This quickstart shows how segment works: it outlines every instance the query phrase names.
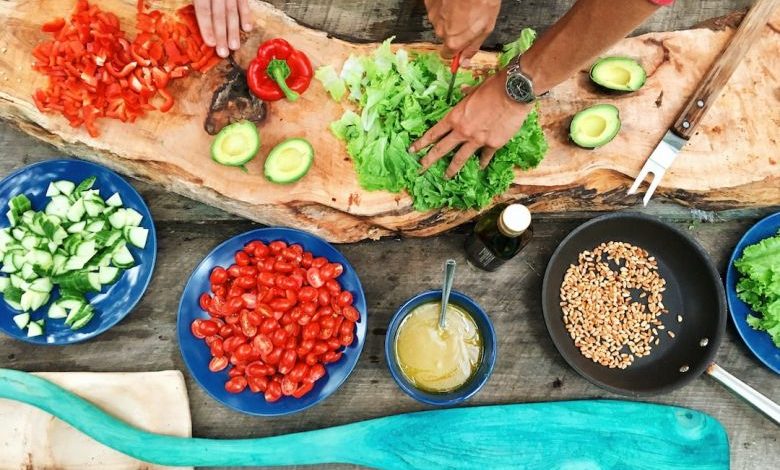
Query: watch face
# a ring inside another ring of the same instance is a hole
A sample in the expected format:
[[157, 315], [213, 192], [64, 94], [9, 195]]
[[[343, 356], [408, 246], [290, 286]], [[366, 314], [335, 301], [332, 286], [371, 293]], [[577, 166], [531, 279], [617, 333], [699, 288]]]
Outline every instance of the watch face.
[[530, 103], [536, 98], [533, 92], [531, 83], [527, 78], [521, 75], [509, 75], [506, 82], [506, 90], [508, 94], [513, 100], [524, 103]]

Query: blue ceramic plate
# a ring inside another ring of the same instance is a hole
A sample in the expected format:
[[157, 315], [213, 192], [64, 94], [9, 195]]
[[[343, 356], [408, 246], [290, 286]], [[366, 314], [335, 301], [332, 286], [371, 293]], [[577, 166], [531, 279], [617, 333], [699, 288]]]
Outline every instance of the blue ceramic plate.
[[[149, 285], [155, 264], [157, 247], [155, 228], [148, 208], [141, 197], [131, 185], [117, 174], [97, 164], [79, 160], [48, 160], [28, 166], [19, 170], [0, 181], [0, 203], [4, 215], [9, 199], [22, 192], [31, 200], [33, 210], [43, 210], [48, 199], [44, 196], [50, 181], [57, 180], [70, 180], [77, 184], [90, 176], [97, 177], [93, 189], [100, 189], [100, 195], [105, 199], [118, 192], [125, 207], [135, 209], [144, 217], [140, 225], [149, 230], [146, 247], [142, 250], [129, 246], [137, 265], [125, 271], [115, 284], [105, 287], [100, 293], [86, 294], [96, 311], [94, 318], [84, 327], [75, 331], [66, 326], [63, 319], [45, 321], [44, 335], [30, 338], [13, 323], [12, 316], [19, 313], [8, 306], [4, 301], [0, 301], [0, 330], [17, 339], [37, 344], [63, 345], [83, 341], [101, 334], [122, 320], [138, 303]], [[49, 303], [31, 314], [33, 320], [45, 317]], [[0, 227], [6, 227], [10, 224], [3, 214], [0, 218]], [[59, 292], [55, 287], [51, 297], [54, 302], [59, 296]]]
[[780, 227], [780, 213], [776, 213], [761, 220], [748, 230], [736, 246], [729, 261], [726, 278], [726, 287], [727, 297], [730, 313], [737, 330], [747, 346], [759, 360], [776, 373], [780, 374], [780, 349], [774, 345], [768, 333], [755, 330], [747, 324], [746, 318], [752, 311], [748, 305], [738, 298], [736, 291], [736, 285], [741, 275], [734, 267], [734, 262], [741, 257], [745, 247], [759, 242], [764, 239], [778, 234]]
[[[264, 416], [278, 416], [298, 412], [315, 405], [335, 392], [351, 373], [357, 362], [365, 341], [367, 328], [365, 295], [355, 270], [344, 256], [331, 245], [320, 238], [302, 231], [288, 228], [263, 228], [250, 231], [227, 240], [215, 248], [194, 270], [188, 281], [181, 298], [177, 324], [177, 333], [183, 359], [193, 377], [214, 399], [234, 409], [248, 414]], [[262, 394], [252, 393], [248, 388], [240, 394], [232, 394], [225, 391], [224, 385], [228, 378], [228, 368], [218, 373], [209, 372], [208, 364], [211, 359], [210, 351], [204, 341], [193, 336], [190, 330], [191, 322], [197, 318], [208, 318], [208, 314], [199, 308], [199, 298], [202, 293], [210, 290], [209, 274], [215, 266], [227, 267], [234, 263], [234, 254], [251, 240], [260, 240], [266, 243], [276, 240], [282, 240], [289, 244], [297, 243], [316, 257], [322, 256], [333, 262], [340, 262], [345, 270], [338, 280], [344, 290], [352, 291], [355, 307], [360, 313], [361, 319], [357, 324], [355, 339], [338, 362], [326, 365], [327, 375], [316, 382], [313, 390], [300, 399], [285, 396], [273, 403], [267, 403]]]

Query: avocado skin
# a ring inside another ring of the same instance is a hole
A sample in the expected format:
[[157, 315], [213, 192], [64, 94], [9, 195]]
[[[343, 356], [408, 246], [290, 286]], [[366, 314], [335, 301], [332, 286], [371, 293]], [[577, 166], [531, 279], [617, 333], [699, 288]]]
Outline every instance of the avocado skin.
[[[647, 73], [638, 61], [632, 58], [617, 56], [610, 56], [599, 59], [594, 63], [589, 72], [589, 77], [596, 87], [611, 94], [622, 94], [635, 92], [642, 88], [646, 82], [647, 78]], [[600, 79], [599, 74], [600, 69], [610, 65], [622, 65], [628, 70], [631, 75], [631, 79], [628, 85], [624, 88], [611, 86], [604, 81]]]

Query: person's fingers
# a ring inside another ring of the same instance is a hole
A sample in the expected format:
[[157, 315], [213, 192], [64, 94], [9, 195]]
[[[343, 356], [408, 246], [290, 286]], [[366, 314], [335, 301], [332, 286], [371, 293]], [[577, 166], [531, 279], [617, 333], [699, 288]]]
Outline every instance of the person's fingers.
[[212, 21], [212, 17], [211, 0], [194, 0], [193, 4], [195, 8], [196, 16], [199, 28], [204, 42], [210, 47], [214, 47], [216, 44]]
[[226, 21], [228, 44], [230, 50], [237, 50], [240, 46], [240, 38], [238, 0], [226, 0]]
[[435, 142], [440, 139], [451, 130], [451, 128], [446, 117], [440, 121], [426, 132], [423, 136], [412, 144], [409, 149], [410, 153], [415, 153]]
[[242, 30], [248, 32], [252, 30], [253, 26], [254, 19], [248, 4], [248, 0], [238, 0], [238, 6], [241, 24]]
[[447, 179], [454, 177], [467, 161], [479, 147], [478, 145], [471, 142], [465, 142], [456, 153], [446, 171], [445, 176]]
[[216, 46], [216, 52], [220, 57], [225, 58], [229, 55], [229, 51], [227, 43], [226, 3], [226, 0], [213, 0], [212, 7], [212, 21], [215, 34]]
[[480, 168], [485, 169], [488, 165], [492, 159], [498, 148], [489, 147], [485, 146], [487, 147], [483, 147], [480, 158]]
[[427, 155], [420, 161], [422, 167], [421, 172], [424, 172], [445, 155], [451, 151], [462, 142], [462, 138], [451, 132], [442, 139], [428, 151]]

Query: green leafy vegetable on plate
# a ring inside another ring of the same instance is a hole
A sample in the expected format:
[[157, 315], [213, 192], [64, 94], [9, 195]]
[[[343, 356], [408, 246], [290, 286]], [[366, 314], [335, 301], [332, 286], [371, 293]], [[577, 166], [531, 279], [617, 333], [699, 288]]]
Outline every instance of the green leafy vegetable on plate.
[[775, 346], [780, 347], [780, 233], [777, 235], [763, 240], [745, 248], [741, 257], [734, 264], [741, 277], [737, 284], [736, 289], [739, 298], [748, 304], [754, 312], [761, 315], [748, 315], [747, 320], [748, 324], [754, 329], [768, 332]]
[[[357, 106], [356, 111], [349, 110], [331, 125], [332, 132], [346, 143], [347, 150], [354, 162], [360, 185], [367, 190], [407, 191], [413, 199], [415, 209], [422, 211], [446, 206], [463, 209], [480, 208], [490, 203], [494, 197], [506, 191], [514, 179], [514, 168], [531, 169], [540, 163], [548, 148], [536, 110], [531, 112], [520, 130], [503, 148], [499, 149], [487, 169], [482, 172], [475, 157], [471, 157], [455, 178], [445, 179], [444, 173], [452, 156], [442, 159], [421, 176], [418, 160], [423, 155], [412, 155], [407, 150], [411, 144], [448, 113], [452, 106], [445, 101], [450, 78], [449, 66], [435, 53], [418, 53], [400, 49], [391, 51], [391, 37], [368, 56], [349, 56], [338, 75], [327, 66], [317, 71], [317, 76], [334, 99], [346, 94], [349, 101]], [[528, 48], [536, 34], [531, 30], [525, 30], [519, 40], [506, 47], [501, 60], [506, 60]], [[453, 98], [457, 101], [463, 98], [462, 85], [473, 86], [480, 82], [466, 69], [458, 72]]]

